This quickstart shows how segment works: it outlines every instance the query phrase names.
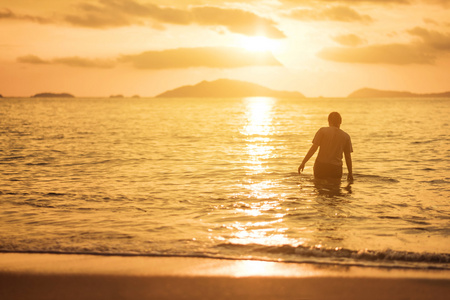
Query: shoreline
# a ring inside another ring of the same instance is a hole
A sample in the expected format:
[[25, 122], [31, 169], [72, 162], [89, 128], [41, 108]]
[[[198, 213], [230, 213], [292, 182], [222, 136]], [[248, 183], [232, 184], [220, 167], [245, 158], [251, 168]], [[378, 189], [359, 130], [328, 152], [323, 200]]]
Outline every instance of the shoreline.
[[321, 299], [446, 299], [450, 291], [450, 270], [441, 270], [384, 269], [368, 267], [319, 265], [245, 260], [183, 257], [127, 256], [70, 254], [0, 253], [0, 299], [190, 299]]
[[[434, 271], [446, 271], [450, 272], [450, 268], [447, 263], [445, 266], [436, 265], [420, 266], [415, 266], [385, 263], [385, 264], [369, 264], [354, 262], [313, 261], [309, 260], [294, 261], [296, 260], [281, 260], [266, 258], [239, 258], [223, 256], [194, 255], [160, 254], [130, 253], [117, 253], [85, 252], [48, 251], [20, 251], [0, 250], [0, 254], [34, 254], [52, 255], [89, 256], [112, 257], [117, 257], [158, 258], [191, 259], [208, 259], [228, 261], [253, 261], [273, 263], [315, 266], [318, 268], [340, 268], [344, 269], [353, 268], [369, 269], [394, 270], [408, 270], [421, 272]], [[1, 258], [0, 260], [0, 269], [1, 267]]]

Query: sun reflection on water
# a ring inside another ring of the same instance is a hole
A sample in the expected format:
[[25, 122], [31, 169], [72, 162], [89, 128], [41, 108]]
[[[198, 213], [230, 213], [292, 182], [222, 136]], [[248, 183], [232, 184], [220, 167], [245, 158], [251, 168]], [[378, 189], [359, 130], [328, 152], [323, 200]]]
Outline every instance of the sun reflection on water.
[[254, 97], [245, 99], [247, 108], [247, 116], [248, 122], [244, 129], [244, 134], [251, 136], [252, 135], [267, 136], [273, 133], [272, 120], [272, 109], [277, 99], [265, 97]]
[[242, 184], [242, 191], [239, 195], [241, 201], [235, 203], [234, 211], [239, 220], [225, 226], [231, 233], [228, 241], [234, 244], [254, 244], [270, 246], [296, 243], [289, 238], [286, 233], [289, 229], [282, 223], [285, 215], [277, 188], [279, 182], [274, 178], [270, 178], [269, 162], [271, 158], [276, 157], [276, 151], [272, 137], [275, 132], [273, 121], [273, 109], [277, 100], [273, 98], [245, 98], [247, 110], [246, 117], [246, 123], [241, 132], [245, 137], [246, 144], [244, 149], [246, 157], [245, 165], [247, 177]]
[[247, 136], [246, 143], [246, 150], [248, 158], [246, 168], [250, 174], [257, 174], [264, 173], [268, 167], [262, 163], [273, 156], [274, 147], [271, 144], [272, 139], [270, 137], [274, 131], [272, 123], [273, 119], [272, 114], [272, 109], [276, 101], [274, 98], [258, 97], [245, 99], [247, 108], [247, 122], [243, 129], [242, 133]]

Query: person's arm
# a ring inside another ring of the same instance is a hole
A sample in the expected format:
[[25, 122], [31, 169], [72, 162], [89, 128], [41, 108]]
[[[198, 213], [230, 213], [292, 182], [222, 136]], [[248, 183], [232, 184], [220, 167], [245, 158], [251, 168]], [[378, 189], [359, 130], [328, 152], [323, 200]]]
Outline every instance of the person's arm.
[[304, 169], [305, 165], [308, 161], [314, 154], [317, 150], [319, 146], [314, 144], [313, 144], [307, 153], [301, 164], [298, 169], [298, 173], [300, 174]]
[[346, 164], [348, 172], [348, 174], [347, 181], [352, 182], [353, 182], [354, 178], [353, 180], [352, 163], [351, 153], [350, 151], [346, 151], [344, 152]]

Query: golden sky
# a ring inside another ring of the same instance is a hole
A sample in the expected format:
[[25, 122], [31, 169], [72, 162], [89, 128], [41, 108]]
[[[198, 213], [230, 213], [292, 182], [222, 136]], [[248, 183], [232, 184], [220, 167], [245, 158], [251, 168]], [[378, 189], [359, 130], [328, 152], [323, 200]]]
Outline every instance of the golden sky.
[[419, 93], [450, 91], [450, 0], [212, 0], [168, 0], [164, 1], [132, 0], [0, 0], [0, 93], [4, 96], [28, 96], [41, 92], [68, 92], [81, 97], [118, 95], [150, 97], [179, 86], [223, 78], [236, 79], [257, 83], [273, 89], [298, 91], [309, 97], [343, 97], [362, 87], [391, 90], [406, 90]]

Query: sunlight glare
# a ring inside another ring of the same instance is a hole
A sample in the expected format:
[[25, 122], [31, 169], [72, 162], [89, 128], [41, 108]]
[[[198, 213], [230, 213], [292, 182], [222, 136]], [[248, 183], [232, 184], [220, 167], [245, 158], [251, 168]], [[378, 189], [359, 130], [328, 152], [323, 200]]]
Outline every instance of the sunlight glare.
[[249, 51], [256, 51], [260, 52], [269, 51], [271, 52], [277, 50], [279, 46], [278, 41], [262, 36], [254, 36], [252, 37], [243, 37], [240, 43], [243, 48]]
[[[255, 175], [265, 173], [268, 167], [267, 162], [268, 160], [276, 155], [274, 152], [275, 147], [271, 145], [272, 140], [270, 137], [274, 132], [272, 116], [272, 110], [277, 100], [273, 98], [263, 97], [246, 98], [245, 100], [247, 105], [247, 123], [241, 132], [248, 136], [246, 145], [248, 157], [246, 168], [249, 174]], [[270, 187], [273, 183], [270, 181], [256, 182], [252, 182], [249, 187], [251, 191], [249, 196], [261, 199], [262, 198], [268, 198], [277, 196], [270, 192]]]
[[272, 120], [271, 113], [273, 105], [276, 100], [274, 98], [264, 97], [255, 97], [253, 98], [247, 98], [247, 105], [248, 123], [245, 129], [245, 134], [250, 135], [270, 135], [272, 132]]
[[249, 222], [245, 224], [237, 224], [233, 226], [236, 230], [233, 234], [233, 237], [229, 241], [234, 244], [247, 245], [251, 244], [255, 244], [269, 246], [294, 245], [297, 246], [302, 243], [297, 240], [288, 237], [285, 233], [289, 228], [273, 228], [275, 224], [281, 222], [281, 219], [273, 221], [269, 222], [257, 222], [253, 223]]
[[237, 271], [237, 273], [241, 276], [262, 276], [269, 272], [269, 268], [273, 266], [272, 265], [265, 262], [257, 261], [242, 261]]
[[291, 278], [298, 277], [315, 276], [320, 275], [322, 271], [318, 268], [314, 266], [301, 265], [299, 264], [294, 266], [291, 264], [282, 264], [275, 262], [262, 261], [254, 260], [242, 260], [238, 261], [230, 261], [231, 266], [227, 266], [227, 271], [236, 277], [262, 276], [279, 277], [287, 277]]
[[275, 102], [274, 98], [257, 97], [255, 98], [250, 98], [246, 99], [247, 103], [247, 124], [244, 128], [243, 134], [250, 136], [247, 140], [247, 152], [249, 156], [248, 165], [247, 169], [251, 170], [253, 174], [263, 173], [265, 171], [266, 167], [261, 163], [271, 157], [274, 147], [270, 145], [271, 140], [269, 136], [273, 133], [272, 120], [272, 108]]

